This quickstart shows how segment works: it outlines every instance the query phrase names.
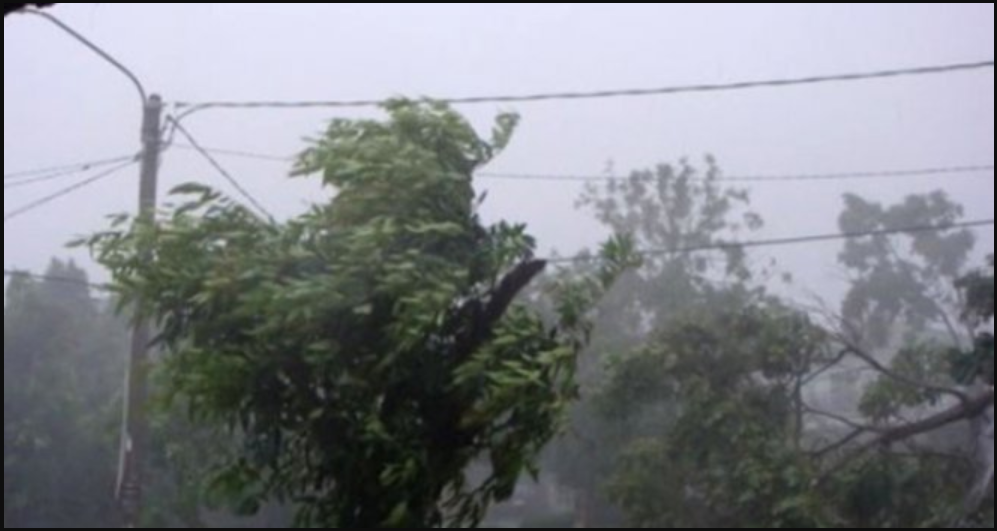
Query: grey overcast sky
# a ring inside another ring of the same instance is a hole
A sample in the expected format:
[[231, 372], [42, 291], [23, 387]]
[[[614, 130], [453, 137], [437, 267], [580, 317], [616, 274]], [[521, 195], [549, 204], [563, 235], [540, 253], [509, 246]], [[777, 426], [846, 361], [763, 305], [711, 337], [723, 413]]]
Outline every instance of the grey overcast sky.
[[[995, 4], [204, 4], [65, 4], [50, 11], [103, 47], [134, 71], [148, 89], [171, 101], [361, 99], [397, 96], [463, 96], [664, 86], [831, 74], [993, 59]], [[500, 110], [517, 110], [524, 118], [511, 149], [489, 170], [515, 173], [601, 174], [610, 162], [620, 172], [712, 153], [727, 174], [798, 174], [993, 163], [994, 143], [994, 75], [992, 69], [966, 73], [843, 84], [678, 96], [463, 107], [481, 128]], [[4, 20], [4, 173], [128, 154], [138, 150], [139, 101], [126, 79], [47, 22], [26, 16], [11, 16]], [[966, 206], [967, 218], [993, 218], [993, 172], [983, 174], [859, 182], [760, 184], [752, 187], [756, 207], [769, 221], [764, 237], [833, 232], [845, 190], [885, 202], [941, 187]], [[41, 271], [52, 256], [72, 256], [88, 264], [87, 254], [62, 248], [74, 236], [103, 228], [107, 214], [135, 209], [138, 170], [133, 169], [4, 224], [4, 267]], [[604, 235], [588, 214], [572, 207], [582, 187], [571, 182], [488, 182], [487, 218], [526, 221], [545, 249], [570, 253], [595, 243]], [[373, 111], [312, 110], [214, 110], [192, 117], [188, 126], [204, 145], [279, 155], [292, 154], [332, 116], [374, 115]], [[219, 160], [273, 211], [289, 216], [323, 193], [313, 183], [286, 179], [287, 164], [227, 158]], [[801, 289], [826, 293], [838, 275], [835, 260], [838, 243], [766, 251], [800, 279]], [[209, 165], [192, 153], [175, 149], [164, 158], [161, 189], [195, 179], [229, 190]], [[72, 181], [4, 191], [6, 213]], [[993, 250], [993, 230], [979, 231], [981, 252]]]

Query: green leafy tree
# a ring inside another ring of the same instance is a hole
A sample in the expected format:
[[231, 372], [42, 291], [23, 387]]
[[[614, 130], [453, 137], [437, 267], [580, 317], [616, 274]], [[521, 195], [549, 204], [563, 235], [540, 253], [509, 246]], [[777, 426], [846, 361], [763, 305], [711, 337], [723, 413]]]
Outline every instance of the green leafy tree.
[[775, 301], [739, 305], [733, 302], [725, 308], [697, 311], [659, 331], [648, 344], [615, 362], [600, 401], [607, 418], [628, 418], [643, 430], [625, 447], [614, 474], [609, 493], [623, 510], [630, 525], [637, 527], [750, 528], [867, 527], [878, 528], [947, 526], [959, 512], [975, 465], [963, 455], [903, 445], [921, 433], [929, 433], [933, 427], [916, 423], [864, 428], [841, 445], [824, 446], [821, 433], [810, 422], [826, 413], [810, 410], [799, 391], [801, 383], [809, 380], [830, 359], [828, 335], [805, 315], [785, 308]]
[[956, 378], [965, 383], [979, 382], [991, 389], [990, 415], [988, 433], [982, 437], [982, 460], [983, 464], [979, 478], [966, 500], [964, 521], [982, 523], [981, 527], [993, 527], [994, 452], [993, 447], [994, 434], [992, 396], [994, 381], [994, 340], [992, 327], [994, 314], [994, 258], [991, 254], [987, 268], [972, 273], [960, 281], [959, 288], [964, 291], [967, 309], [963, 318], [977, 333], [972, 351], [956, 354], [953, 358], [953, 372]]
[[[462, 117], [442, 104], [398, 100], [385, 105], [389, 120], [338, 120], [301, 156], [296, 175], [318, 174], [336, 197], [284, 223], [265, 220], [207, 188], [190, 185], [177, 190], [189, 198], [156, 225], [118, 226], [90, 240], [99, 261], [111, 269], [124, 303], [141, 302], [142, 312], [160, 324], [169, 388], [199, 419], [236, 428], [243, 447], [214, 482], [215, 490], [235, 496], [250, 513], [268, 499], [296, 506], [299, 527], [474, 527], [492, 501], [508, 498], [521, 474], [531, 470], [536, 456], [557, 431], [564, 408], [575, 397], [574, 369], [577, 352], [586, 342], [588, 310], [619, 273], [632, 263], [630, 243], [620, 238], [607, 244], [598, 275], [558, 287], [558, 323], [552, 326], [514, 300], [545, 269], [545, 262], [534, 257], [534, 243], [522, 226], [481, 225], [471, 176], [507, 146], [518, 117], [500, 115], [489, 141], [482, 140]], [[491, 465], [484, 481], [471, 483], [464, 473], [469, 464], [483, 458]]]
[[819, 492], [809, 488], [818, 471], [802, 450], [802, 432], [797, 413], [799, 381], [808, 374], [810, 361], [820, 356], [824, 350], [823, 333], [803, 316], [771, 303], [756, 306], [732, 305], [722, 310], [709, 309], [693, 310], [655, 333], [653, 340], [614, 363], [610, 378], [600, 398], [603, 413], [610, 418], [628, 418], [644, 428], [626, 447], [612, 480], [611, 493], [627, 515], [628, 523], [638, 527], [820, 527], [834, 523], [829, 514], [825, 514]]
[[[610, 493], [631, 526], [641, 527], [946, 527], [963, 514], [964, 498], [978, 475], [974, 457], [957, 446], [936, 444], [937, 435], [992, 408], [993, 392], [973, 393], [956, 388], [947, 355], [952, 347], [911, 339], [967, 334], [958, 329], [959, 301], [969, 300], [975, 326], [992, 320], [992, 273], [983, 272], [966, 278], [962, 285], [971, 295], [963, 297], [954, 288], [972, 247], [972, 236], [959, 232], [951, 234], [919, 234], [905, 240], [906, 247], [880, 237], [848, 243], [841, 259], [853, 270], [856, 281], [846, 302], [842, 330], [820, 328], [804, 315], [754, 289], [724, 286], [714, 276], [702, 278], [710, 297], [701, 297], [654, 320], [653, 333], [613, 363], [597, 400], [606, 425], [617, 427], [620, 457], [610, 463]], [[842, 225], [846, 231], [941, 225], [957, 220], [962, 210], [937, 193], [887, 208], [850, 197]], [[813, 409], [807, 402], [806, 387], [851, 360], [853, 355], [865, 370], [880, 376], [865, 398], [882, 410], [863, 409], [864, 415]], [[986, 361], [988, 335], [984, 331], [976, 342]], [[891, 360], [882, 361], [892, 344], [903, 346]], [[911, 419], [901, 413], [936, 405]], [[973, 374], [986, 375], [985, 363], [974, 363]], [[880, 346], [878, 351], [864, 349], [863, 340]]]
[[[863, 392], [859, 411], [874, 425], [891, 433], [905, 425], [916, 429], [899, 430], [901, 434], [914, 433], [934, 446], [953, 447], [966, 460], [986, 469], [972, 449], [987, 444], [982, 434], [988, 408], [992, 408], [993, 341], [991, 332], [993, 291], [991, 258], [990, 270], [967, 273], [966, 265], [976, 244], [973, 234], [967, 231], [922, 231], [903, 237], [879, 237], [850, 241], [839, 258], [852, 274], [853, 283], [842, 308], [842, 329], [837, 336], [848, 354], [856, 355], [878, 374], [876, 381]], [[964, 209], [939, 191], [931, 194], [911, 196], [894, 205], [885, 206], [846, 195], [846, 208], [840, 219], [843, 231], [891, 228], [944, 226], [960, 220]], [[963, 421], [974, 428], [961, 433], [954, 430]], [[904, 420], [912, 416], [927, 418], [914, 423]], [[990, 393], [980, 391], [981, 384], [991, 388]], [[975, 471], [965, 474], [965, 478], [979, 475]]]
[[988, 325], [992, 325], [994, 314], [994, 257], [990, 255], [988, 269], [971, 273], [959, 281], [958, 286], [964, 294], [966, 305], [964, 320], [976, 333], [974, 349], [970, 352], [955, 356], [952, 360], [955, 377], [963, 383], [971, 383], [978, 379], [990, 386], [994, 386], [994, 339], [992, 331], [987, 329]]

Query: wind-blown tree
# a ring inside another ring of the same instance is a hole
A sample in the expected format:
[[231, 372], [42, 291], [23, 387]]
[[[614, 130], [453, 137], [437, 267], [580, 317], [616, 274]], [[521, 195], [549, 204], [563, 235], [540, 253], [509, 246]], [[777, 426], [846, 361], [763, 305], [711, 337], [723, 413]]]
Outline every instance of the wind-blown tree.
[[[599, 304], [593, 341], [582, 357], [579, 378], [582, 388], [582, 401], [573, 409], [570, 430], [550, 451], [547, 462], [560, 481], [578, 491], [580, 523], [589, 526], [614, 526], [619, 519], [604, 495], [618, 461], [618, 450], [625, 449], [634, 436], [628, 422], [600, 416], [594, 398], [605, 381], [605, 364], [611, 357], [641, 346], [655, 328], [696, 308], [725, 304], [730, 291], [739, 291], [747, 299], [759, 294], [750, 284], [754, 274], [743, 251], [733, 246], [722, 252], [688, 253], [671, 251], [721, 245], [746, 236], [764, 225], [761, 217], [750, 209], [750, 196], [745, 190], [729, 187], [722, 181], [722, 173], [713, 158], [707, 158], [700, 168], [685, 161], [632, 172], [628, 177], [587, 188], [578, 205], [587, 209], [611, 232], [631, 235], [639, 247], [662, 252], [646, 255], [640, 269], [625, 273]], [[585, 275], [592, 265], [581, 262], [565, 274]]]
[[[974, 483], [988, 485], [986, 469], [993, 460], [975, 450], [994, 444], [986, 437], [987, 425], [992, 425], [993, 390], [992, 369], [992, 260], [989, 269], [969, 274], [967, 267], [975, 245], [975, 236], [968, 230], [933, 231], [927, 230], [900, 237], [877, 237], [848, 242], [839, 259], [849, 269], [853, 282], [836, 323], [835, 339], [842, 347], [843, 360], [853, 356], [878, 375], [875, 383], [866, 389], [859, 406], [868, 423], [851, 433], [878, 434], [868, 446], [891, 449], [914, 442], [930, 449], [944, 448], [973, 464], [973, 469], [954, 483], [965, 491]], [[940, 191], [928, 194], [911, 196], [894, 205], [882, 205], [849, 195], [840, 222], [843, 231], [906, 227], [943, 227], [962, 218], [964, 209]], [[962, 511], [964, 520], [978, 517], [981, 487], [976, 487]]]
[[966, 303], [966, 310], [963, 317], [965, 321], [976, 333], [974, 350], [967, 358], [955, 360], [959, 369], [956, 374], [966, 382], [978, 378], [986, 385], [994, 386], [994, 339], [992, 329], [988, 329], [988, 325], [992, 325], [994, 314], [994, 258], [991, 254], [987, 268], [971, 273], [959, 281], [958, 286], [963, 292]]
[[[964, 319], [976, 332], [975, 347], [970, 351], [954, 358], [954, 374], [965, 382], [979, 382], [993, 390], [994, 383], [994, 338], [992, 329], [994, 313], [994, 258], [991, 254], [987, 268], [970, 274], [961, 280], [959, 286], [965, 294], [967, 310], [964, 315]], [[977, 519], [983, 523], [982, 527], [993, 527], [994, 459], [994, 430], [993, 407], [991, 400], [989, 426], [982, 438], [981, 460], [983, 465], [976, 484], [968, 496], [965, 505], [966, 520], [971, 520], [978, 511], [984, 511]]]
[[[881, 348], [896, 340], [897, 327], [918, 330], [935, 327], [943, 331], [953, 345], [961, 345], [970, 335], [968, 330], [960, 326], [959, 317], [964, 308], [955, 282], [967, 272], [966, 265], [975, 244], [975, 237], [969, 229], [950, 231], [919, 231], [906, 236], [877, 236], [847, 241], [838, 259], [849, 273], [851, 285], [843, 303], [841, 316], [851, 329], [862, 332], [863, 342], [874, 348]], [[866, 200], [856, 195], [845, 195], [845, 208], [839, 218], [839, 225], [843, 232], [855, 232], [944, 226], [958, 221], [964, 214], [962, 206], [954, 202], [942, 191], [921, 195], [913, 195], [894, 205], [884, 205]]]
[[[611, 368], [610, 378], [599, 398], [603, 414], [610, 419], [630, 419], [642, 428], [622, 452], [609, 487], [612, 498], [622, 508], [629, 524], [638, 527], [751, 528], [946, 526], [959, 509], [966, 492], [966, 476], [972, 477], [973, 462], [955, 453], [910, 449], [902, 444], [916, 437], [915, 424], [869, 428], [840, 446], [824, 444], [816, 420], [833, 413], [811, 411], [799, 389], [834, 358], [828, 334], [805, 315], [773, 301], [740, 305], [734, 301], [726, 308], [705, 308], [658, 331], [646, 345], [619, 359]], [[833, 415], [849, 426], [861, 426], [860, 421]]]
[[712, 157], [707, 157], [701, 169], [684, 160], [675, 165], [663, 164], [647, 170], [635, 171], [626, 179], [612, 180], [603, 186], [590, 186], [582, 196], [578, 205], [589, 209], [601, 223], [613, 233], [631, 235], [637, 246], [657, 252], [645, 258], [640, 269], [629, 274], [619, 283], [603, 306], [614, 308], [603, 312], [600, 328], [607, 334], [620, 335], [629, 345], [645, 337], [649, 329], [685, 308], [707, 299], [723, 285], [735, 284], [742, 287], [761, 271], [751, 269], [743, 250], [735, 245], [713, 253], [681, 252], [690, 249], [731, 244], [764, 226], [763, 218], [752, 210], [749, 191], [729, 186], [722, 181], [723, 173]]
[[[854, 272], [852, 289], [844, 301], [844, 316], [834, 316], [830, 326], [819, 326], [808, 316], [769, 298], [740, 299], [734, 290], [726, 304], [707, 306], [683, 318], [664, 320], [646, 342], [611, 365], [609, 379], [597, 401], [609, 422], [626, 422], [638, 428], [616, 465], [610, 491], [632, 526], [645, 527], [938, 527], [956, 522], [993, 521], [985, 501], [992, 496], [992, 435], [989, 441], [990, 461], [982, 467], [967, 447], [981, 439], [953, 437], [953, 430], [993, 415], [992, 268], [957, 280], [964, 272], [973, 237], [962, 231], [922, 231], [907, 237], [858, 239], [847, 243], [841, 259]], [[841, 222], [844, 231], [942, 226], [957, 220], [962, 210], [939, 194], [910, 198], [898, 206], [882, 207], [851, 196]], [[874, 375], [871, 385], [833, 389], [832, 393], [854, 393], [860, 411], [817, 410], [800, 390], [841, 368]], [[957, 348], [975, 342], [975, 349]]]
[[[514, 300], [545, 268], [523, 226], [481, 224], [472, 185], [473, 173], [494, 158], [509, 142], [518, 117], [499, 115], [489, 141], [483, 140], [463, 118], [443, 104], [398, 100], [385, 105], [389, 120], [337, 120], [299, 159], [296, 175], [319, 175], [335, 197], [284, 223], [263, 219], [210, 189], [190, 184], [177, 191], [189, 198], [155, 224], [120, 225], [89, 240], [100, 262], [111, 270], [124, 304], [139, 302], [142, 314], [158, 322], [169, 390], [201, 420], [232, 426], [245, 444], [214, 481], [215, 490], [230, 493], [248, 511], [268, 500], [295, 505], [301, 527], [396, 528], [477, 526], [490, 502], [508, 498], [521, 474], [531, 470], [538, 452], [556, 434], [562, 413], [575, 394], [574, 371], [576, 356], [587, 340], [589, 307], [632, 260], [625, 238], [608, 243], [597, 275], [561, 286], [557, 292], [558, 324], [550, 324]], [[464, 470], [481, 458], [491, 465], [484, 481], [470, 483]]]

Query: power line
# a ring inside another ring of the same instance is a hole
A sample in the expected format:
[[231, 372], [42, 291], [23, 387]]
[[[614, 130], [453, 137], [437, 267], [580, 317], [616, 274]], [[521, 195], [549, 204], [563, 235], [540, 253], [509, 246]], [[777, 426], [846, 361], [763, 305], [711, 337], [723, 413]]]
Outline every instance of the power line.
[[25, 178], [36, 178], [39, 180], [44, 180], [58, 174], [66, 174], [77, 173], [94, 169], [101, 167], [108, 166], [135, 159], [135, 155], [130, 155], [92, 161], [39, 169], [22, 171], [8, 174], [5, 174], [3, 178], [5, 182]]
[[228, 182], [248, 201], [261, 213], [268, 218], [273, 219], [273, 217], [266, 208], [235, 179], [217, 160], [214, 156], [201, 146], [188, 130], [177, 120], [170, 118], [173, 126], [189, 143], [191, 147], [201, 154], [219, 173]]
[[[5, 184], [3, 190], [10, 190], [45, 182], [76, 176], [83, 172], [107, 165], [108, 164], [100, 164], [81, 167], [80, 169], [70, 169], [48, 175], [25, 179]], [[109, 162], [122, 163], [130, 161], [138, 161], [139, 155], [129, 157], [122, 157]]]
[[[904, 170], [866, 171], [819, 174], [807, 174], [722, 176], [713, 178], [703, 178], [695, 180], [706, 180], [718, 182], [774, 182], [860, 180], [947, 175], [968, 175], [994, 171], [994, 165], [970, 165], [966, 166], [939, 167]], [[536, 181], [600, 182], [626, 181], [633, 178], [613, 175], [601, 176], [589, 175], [494, 173], [481, 173], [476, 176], [487, 179], [506, 180]]]
[[[722, 176], [710, 179], [717, 182], [759, 182], [818, 181], [880, 179], [948, 175], [971, 175], [995, 171], [995, 165], [969, 165], [949, 166], [896, 170], [859, 171], [851, 172], [806, 174], [762, 175], [742, 175]], [[530, 173], [506, 173], [483, 172], [475, 174], [477, 178], [496, 180], [591, 182], [628, 181], [631, 177], [615, 175], [585, 175]], [[204, 151], [215, 155], [271, 162], [290, 163], [295, 161], [296, 157], [257, 153], [243, 150], [203, 147]], [[175, 142], [172, 147], [189, 150], [198, 150], [194, 146]], [[707, 180], [703, 178], [696, 180]]]
[[[285, 163], [294, 162], [295, 156], [284, 156], [263, 154], [240, 150], [203, 147], [204, 151], [214, 154], [246, 159]], [[187, 150], [199, 151], [195, 146], [188, 144], [173, 142], [169, 147]]]
[[[638, 251], [638, 255], [645, 257], [693, 254], [701, 252], [734, 250], [765, 247], [785, 246], [856, 239], [869, 237], [903, 235], [937, 232], [947, 232], [955, 230], [988, 227], [994, 226], [994, 219], [988, 219], [937, 225], [931, 225], [853, 232], [844, 232], [831, 234], [757, 240], [741, 242], [717, 243], [673, 249], [649, 249]], [[591, 259], [586, 257], [548, 258], [549, 263], [572, 263]]]
[[85, 286], [95, 290], [104, 291], [110, 291], [110, 287], [106, 285], [92, 283], [73, 278], [34, 274], [30, 272], [6, 270], [3, 271], [4, 278], [8, 278], [23, 277], [38, 281], [48, 281]]
[[31, 178], [7, 184], [6, 182], [3, 187], [4, 190], [10, 190], [20, 188], [34, 184], [55, 180], [67, 177], [77, 176], [83, 170], [72, 169], [44, 176]]
[[4, 215], [4, 223], [45, 205], [53, 201], [113, 175], [135, 164], [136, 160], [130, 160], [126, 162], [70, 186], [62, 189], [54, 193], [32, 202]]
[[[669, 95], [729, 91], [862, 81], [912, 76], [934, 75], [994, 68], [994, 60], [976, 62], [936, 65], [908, 68], [807, 77], [744, 81], [740, 82], [596, 91], [583, 91], [518, 95], [507, 95], [441, 98], [437, 101], [455, 105], [465, 105], [491, 103], [520, 103], [562, 100], [578, 100]], [[195, 111], [210, 109], [298, 109], [321, 108], [350, 108], [380, 106], [388, 100], [361, 100], [301, 101], [250, 101], [176, 102], [176, 107], [188, 109], [188, 114]]]

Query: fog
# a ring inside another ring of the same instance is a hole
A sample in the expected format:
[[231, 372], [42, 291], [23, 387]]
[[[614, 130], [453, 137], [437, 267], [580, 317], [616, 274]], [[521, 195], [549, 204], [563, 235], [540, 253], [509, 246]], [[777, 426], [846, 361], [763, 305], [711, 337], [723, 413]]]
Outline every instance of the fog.
[[[584, 4], [484, 5], [417, 4], [147, 5], [84, 4], [61, 6], [52, 11], [130, 67], [150, 92], [160, 93], [166, 101], [329, 100], [497, 95], [655, 87], [860, 72], [987, 59], [993, 48], [993, 5], [687, 5]], [[712, 153], [728, 175], [786, 175], [908, 169], [992, 163], [994, 116], [992, 71], [860, 83], [682, 96], [508, 105], [481, 105], [460, 109], [481, 125], [500, 109], [521, 112], [524, 122], [510, 149], [488, 171], [533, 174], [602, 175], [610, 162], [618, 173]], [[4, 173], [136, 153], [141, 105], [128, 81], [87, 50], [42, 20], [17, 16], [4, 21]], [[992, 179], [985, 175], [863, 181], [753, 185], [756, 209], [769, 215], [766, 234], [777, 237], [833, 232], [844, 190], [884, 202], [941, 187], [967, 208], [967, 218], [992, 217]], [[137, 169], [4, 226], [5, 266], [37, 271], [72, 237], [102, 227], [105, 214], [135, 210]], [[572, 208], [582, 187], [568, 182], [481, 182], [477, 185], [488, 190], [487, 216], [527, 222], [543, 247], [571, 254], [604, 236], [589, 218]], [[358, 115], [357, 111], [303, 110], [208, 111], [191, 118], [190, 130], [206, 146], [285, 156], [303, 150], [302, 138], [320, 133], [329, 118]], [[274, 211], [288, 216], [299, 211], [315, 191], [309, 184], [284, 179], [289, 165], [224, 157], [223, 164]], [[780, 262], [813, 287], [835, 283], [834, 244], [776, 252]], [[198, 154], [175, 150], [164, 157], [161, 191], [191, 179], [224, 186]], [[46, 187], [30, 187], [4, 194], [5, 213], [45, 193]]]
[[[163, 97], [166, 117], [176, 117], [201, 104], [263, 102], [261, 106], [208, 107], [183, 117], [183, 126], [216, 160], [211, 163], [174, 129], [162, 155], [158, 183], [160, 205], [178, 202], [167, 193], [185, 182], [203, 183], [244, 202], [243, 195], [221, 173], [226, 173], [281, 222], [330, 202], [335, 193], [316, 178], [290, 178], [294, 162], [337, 119], [388, 119], [384, 108], [314, 104], [411, 98], [487, 100], [452, 105], [486, 139], [498, 114], [516, 112], [521, 120], [507, 148], [474, 178], [483, 224], [524, 223], [542, 258], [592, 253], [629, 223], [604, 221], [614, 210], [582, 205], [583, 199], [633, 201], [602, 180], [650, 170], [645, 186], [675, 177], [687, 163], [698, 182], [715, 160], [719, 190], [745, 190], [751, 203], [730, 213], [756, 212], [765, 222], [758, 230], [723, 231], [704, 241], [677, 237], [678, 229], [640, 229], [657, 221], [645, 211], [634, 235], [638, 253], [737, 243], [792, 243], [748, 248], [744, 267], [754, 273], [746, 285], [780, 301], [763, 307], [800, 311], [829, 334], [822, 347], [847, 345], [843, 315], [862, 281], [883, 280], [857, 264], [878, 263], [892, 272], [917, 267], [916, 283], [882, 288], [901, 299], [889, 322], [863, 321], [885, 338], [863, 346], [886, 366], [917, 341], [946, 336], [938, 348], [969, 347], [990, 336], [990, 405], [973, 419], [989, 419], [989, 496], [992, 501], [992, 311], [981, 323], [960, 321], [976, 310], [953, 282], [986, 266], [993, 253], [994, 4], [84, 4], [57, 4], [44, 10], [73, 28], [130, 70], [148, 93]], [[141, 150], [142, 102], [128, 78], [50, 22], [36, 15], [13, 13], [4, 20], [4, 217], [102, 170], [83, 166], [70, 175], [40, 172], [43, 182], [24, 182], [23, 172], [134, 155]], [[673, 286], [652, 290], [676, 268], [692, 272], [698, 265], [651, 253], [644, 273], [627, 272], [607, 294], [581, 364], [582, 403], [572, 409], [573, 431], [611, 445], [610, 429], [590, 411], [592, 397], [614, 387], [611, 359], [633, 348], [677, 340], [671, 317], [686, 312], [718, 326], [731, 325], [718, 310], [756, 298], [707, 289], [701, 300]], [[69, 241], [108, 229], [110, 215], [137, 212], [140, 168], [136, 165], [4, 220], [4, 265], [9, 305], [19, 300], [10, 272], [52, 277], [52, 258], [68, 261], [55, 270], [96, 283], [112, 282], [112, 273], [86, 248], [67, 248]], [[541, 475], [555, 492], [522, 494], [503, 510], [543, 496], [559, 499], [556, 512], [573, 511], [575, 525], [598, 523], [596, 506], [613, 499], [604, 517], [648, 528], [679, 522], [693, 527], [721, 525], [688, 508], [708, 497], [692, 479], [684, 487], [691, 501], [662, 520], [649, 517], [632, 493], [649, 489], [632, 474], [629, 492], [615, 476], [596, 489], [567, 482], [561, 457], [579, 449], [561, 438], [542, 459]], [[954, 394], [911, 397], [881, 392], [902, 406], [879, 418], [862, 403], [878, 376], [865, 374], [862, 360], [844, 363], [837, 380], [824, 380], [815, 355], [799, 380], [816, 401], [851, 419], [916, 421], [960, 402]], [[842, 259], [842, 253], [865, 251], [834, 235], [851, 231], [842, 212], [866, 212], [846, 195], [883, 209], [873, 231], [972, 221], [975, 244], [965, 249], [955, 240], [919, 256], [918, 241], [903, 241], [897, 255]], [[990, 65], [935, 73], [745, 88], [516, 101], [518, 96], [612, 92], [872, 73], [989, 61]], [[112, 318], [105, 295], [95, 292], [93, 306], [73, 311], [104, 342], [90, 349], [124, 356], [125, 318]], [[656, 398], [633, 396], [636, 429], [677, 433], [683, 407]], [[689, 289], [740, 281], [719, 258], [692, 276]], [[813, 445], [843, 425], [805, 424], [800, 409], [797, 445]], [[901, 208], [909, 198], [941, 191], [955, 210], [939, 213], [928, 206]], [[936, 301], [936, 310], [905, 313], [919, 296]], [[974, 423], [959, 441], [987, 441], [984, 429]], [[285, 524], [289, 503], [272, 503], [267, 510]], [[764, 526], [807, 526], [785, 514]], [[116, 391], [98, 399], [116, 412], [122, 399]], [[644, 416], [660, 417], [663, 407], [670, 423], [644, 425]], [[99, 378], [123, 377], [124, 367], [114, 365]], [[537, 306], [548, 320], [557, 308], [541, 300]], [[948, 386], [917, 372], [905, 378]], [[5, 387], [9, 338], [5, 308]], [[959, 264], [935, 267], [947, 254]], [[870, 516], [864, 526], [891, 527]], [[548, 287], [558, 275], [547, 275], [538, 282]], [[978, 454], [959, 442], [960, 455]], [[59, 306], [62, 296], [37, 303]], [[776, 326], [761, 318], [750, 327]], [[675, 390], [694, 385], [678, 379]]]

